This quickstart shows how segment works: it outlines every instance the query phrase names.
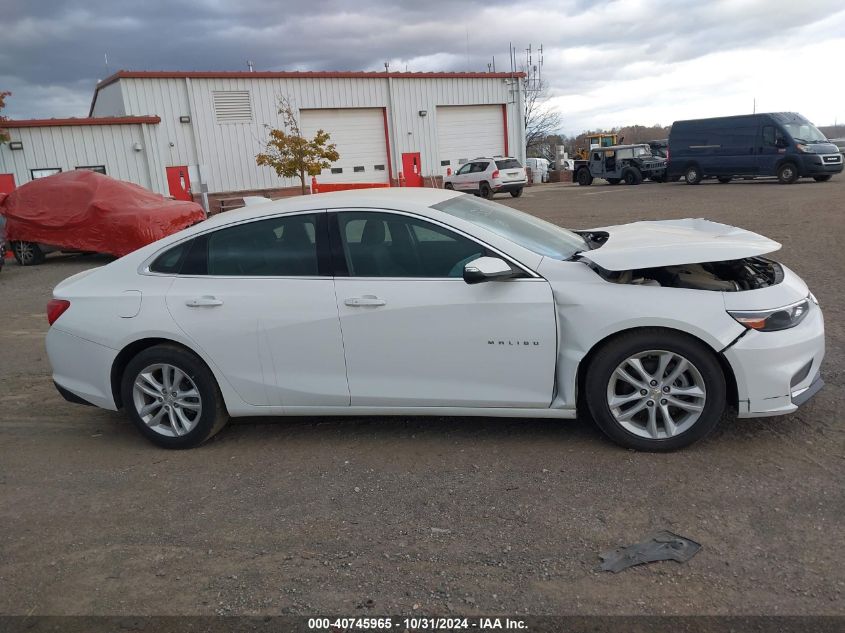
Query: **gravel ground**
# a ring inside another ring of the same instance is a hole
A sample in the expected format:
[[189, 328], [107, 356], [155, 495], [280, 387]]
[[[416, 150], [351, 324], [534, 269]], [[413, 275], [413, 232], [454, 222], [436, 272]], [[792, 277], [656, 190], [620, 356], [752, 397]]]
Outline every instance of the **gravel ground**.
[[[501, 201], [570, 227], [581, 228], [645, 219], [705, 217], [761, 232], [785, 245], [777, 257], [802, 275], [822, 302], [828, 328], [828, 356], [822, 372], [828, 386], [794, 416], [738, 421], [729, 413], [713, 437], [687, 450], [667, 455], [639, 454], [610, 445], [588, 421], [481, 419], [333, 419], [305, 418], [235, 422], [203, 449], [167, 452], [146, 443], [120, 415], [63, 402], [53, 388], [42, 341], [47, 325], [43, 310], [53, 285], [70, 274], [106, 261], [96, 257], [51, 256], [43, 267], [23, 269], [11, 263], [0, 274], [0, 349], [0, 613], [7, 614], [427, 614], [845, 614], [843, 556], [845, 352], [845, 255], [845, 177], [826, 183], [804, 182], [791, 186], [760, 182], [577, 187], [554, 185], [530, 188], [521, 199]], [[669, 529], [702, 543], [703, 548], [688, 564], [661, 563], [612, 574], [597, 572], [598, 553], [639, 540], [657, 529]]]

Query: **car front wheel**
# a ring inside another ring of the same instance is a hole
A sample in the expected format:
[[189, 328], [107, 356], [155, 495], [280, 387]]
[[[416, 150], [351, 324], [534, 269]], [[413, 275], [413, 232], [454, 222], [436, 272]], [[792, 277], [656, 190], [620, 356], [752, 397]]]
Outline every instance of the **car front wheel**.
[[718, 423], [726, 405], [726, 387], [724, 375], [716, 358], [704, 344], [684, 334], [657, 328], [649, 328], [623, 334], [614, 338], [598, 351], [587, 369], [585, 390], [587, 405], [598, 426], [613, 441], [627, 448], [658, 452], [669, 451], [684, 447], [708, 435]]
[[777, 175], [778, 181], [782, 184], [792, 184], [797, 181], [799, 175], [795, 166], [791, 163], [785, 163], [779, 167], [777, 171]]
[[177, 449], [195, 447], [209, 439], [221, 429], [229, 419], [214, 376], [207, 366], [194, 354], [177, 345], [157, 345], [142, 351], [129, 362], [124, 372], [121, 393], [123, 405], [133, 423], [146, 438], [161, 447]]
[[14, 256], [18, 264], [22, 266], [29, 266], [42, 264], [45, 259], [45, 255], [37, 243], [24, 241], [16, 241], [11, 244]]

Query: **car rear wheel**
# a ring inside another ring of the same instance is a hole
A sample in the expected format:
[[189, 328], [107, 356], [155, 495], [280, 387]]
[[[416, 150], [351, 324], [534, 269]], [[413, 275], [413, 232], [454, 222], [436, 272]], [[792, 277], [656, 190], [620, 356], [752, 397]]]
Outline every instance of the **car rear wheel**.
[[641, 184], [643, 179], [642, 174], [636, 167], [632, 167], [627, 169], [623, 175], [623, 179], [626, 185], [637, 185]]
[[45, 255], [37, 243], [24, 241], [16, 241], [11, 244], [13, 253], [18, 264], [22, 266], [29, 266], [42, 264], [45, 259]]
[[444, 186], [445, 189], [450, 190], [454, 190], [452, 183], [446, 183]]
[[484, 182], [480, 184], [479, 192], [482, 197], [488, 199], [493, 199], [494, 193], [492, 189], [488, 183]]
[[700, 183], [702, 179], [702, 175], [697, 165], [691, 165], [685, 170], [684, 177], [686, 183], [692, 185], [696, 185]]
[[576, 179], [579, 186], [588, 186], [592, 184], [593, 178], [588, 169], [582, 168], [577, 171]]
[[818, 176], [813, 177], [816, 182], [825, 182], [829, 181], [832, 177], [832, 175], [822, 175]]
[[657, 452], [674, 450], [688, 445], [708, 435], [718, 423], [725, 408], [726, 396], [725, 377], [717, 360], [711, 351], [698, 341], [680, 333], [657, 328], [650, 328], [619, 335], [598, 351], [587, 369], [585, 390], [588, 407], [598, 426], [613, 441], [627, 448]]
[[123, 376], [121, 392], [123, 405], [132, 421], [142, 434], [156, 445], [166, 448], [179, 449], [195, 447], [209, 439], [221, 429], [229, 419], [213, 373], [197, 356], [185, 349], [174, 345], [156, 345], [141, 352], [129, 362]]
[[791, 163], [784, 163], [778, 168], [777, 173], [778, 181], [782, 184], [792, 184], [799, 178], [797, 168]]
[[719, 183], [726, 184], [730, 182], [731, 182], [732, 178], [730, 177], [718, 177], [717, 179]]
[[517, 198], [521, 196], [523, 192], [523, 188], [519, 188], [519, 189], [512, 190], [510, 191], [510, 195], [515, 198]]

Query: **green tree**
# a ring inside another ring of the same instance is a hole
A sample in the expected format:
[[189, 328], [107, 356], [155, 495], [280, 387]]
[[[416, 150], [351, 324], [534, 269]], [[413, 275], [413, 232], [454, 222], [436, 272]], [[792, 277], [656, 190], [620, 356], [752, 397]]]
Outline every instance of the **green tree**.
[[2, 122], [8, 120], [8, 117], [2, 115], [2, 112], [5, 107], [5, 98], [11, 95], [13, 93], [6, 91], [0, 91], [0, 143], [7, 143], [10, 139], [8, 132], [2, 128]]
[[282, 96], [279, 100], [278, 112], [281, 116], [284, 129], [271, 129], [264, 151], [255, 156], [257, 165], [272, 167], [279, 177], [290, 178], [299, 177], [302, 194], [306, 194], [306, 176], [317, 176], [340, 158], [335, 145], [329, 142], [331, 135], [320, 128], [311, 140], [302, 136], [296, 111], [288, 98]]

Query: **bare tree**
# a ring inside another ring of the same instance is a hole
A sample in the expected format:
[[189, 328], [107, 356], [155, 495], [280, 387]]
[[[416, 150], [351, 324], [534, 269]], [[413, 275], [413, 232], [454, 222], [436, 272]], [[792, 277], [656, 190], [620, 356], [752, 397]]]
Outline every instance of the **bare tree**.
[[548, 88], [543, 79], [532, 79], [529, 74], [523, 81], [524, 89], [524, 121], [526, 133], [526, 147], [529, 152], [535, 149], [540, 150], [539, 146], [544, 144], [546, 137], [558, 134], [562, 123], [561, 114], [550, 107], [549, 100]]

